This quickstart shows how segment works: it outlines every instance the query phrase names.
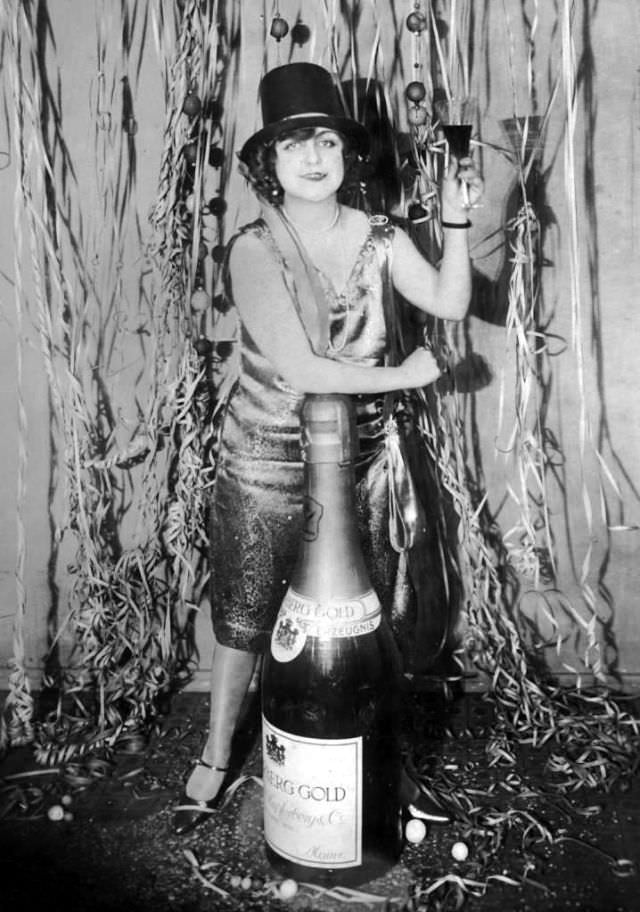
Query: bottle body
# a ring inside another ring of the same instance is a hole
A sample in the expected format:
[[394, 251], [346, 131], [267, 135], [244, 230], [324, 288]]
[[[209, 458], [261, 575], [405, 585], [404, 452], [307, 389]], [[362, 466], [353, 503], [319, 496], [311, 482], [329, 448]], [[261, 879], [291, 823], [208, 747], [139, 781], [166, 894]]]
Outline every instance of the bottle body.
[[[344, 459], [348, 433], [344, 426], [337, 429], [344, 448], [332, 450], [328, 443], [333, 433], [335, 399], [342, 415], [345, 397], [312, 397], [303, 434], [311, 434], [310, 459], [307, 447], [305, 525], [298, 561], [272, 633], [271, 647], [264, 659], [262, 686], [264, 815], [267, 855], [281, 874], [326, 885], [363, 883], [380, 875], [398, 860], [402, 843], [399, 799], [400, 759], [397, 732], [399, 713], [399, 662], [396, 646], [366, 571], [358, 538], [355, 509], [352, 441], [348, 440], [348, 458]], [[313, 451], [314, 439], [328, 444]]]

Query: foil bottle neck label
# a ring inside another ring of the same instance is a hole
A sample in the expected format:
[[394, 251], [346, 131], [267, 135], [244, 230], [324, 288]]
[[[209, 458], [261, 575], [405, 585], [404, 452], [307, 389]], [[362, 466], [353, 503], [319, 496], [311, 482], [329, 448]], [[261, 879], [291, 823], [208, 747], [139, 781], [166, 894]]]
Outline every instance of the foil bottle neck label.
[[308, 637], [325, 639], [357, 637], [374, 632], [381, 623], [381, 604], [375, 592], [370, 590], [356, 597], [337, 598], [321, 601], [301, 595], [290, 587], [283, 600], [271, 637], [271, 653], [278, 662], [291, 661], [301, 653]]

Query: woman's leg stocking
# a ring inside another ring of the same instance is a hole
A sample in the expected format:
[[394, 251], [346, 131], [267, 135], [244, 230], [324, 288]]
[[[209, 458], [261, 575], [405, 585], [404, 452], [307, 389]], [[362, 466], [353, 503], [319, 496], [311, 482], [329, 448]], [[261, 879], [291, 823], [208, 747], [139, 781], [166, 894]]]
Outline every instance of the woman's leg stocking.
[[[257, 658], [256, 654], [243, 651], [216, 643], [213, 656], [210, 685], [210, 715], [208, 736], [201, 755], [203, 760], [212, 766], [224, 768], [228, 766], [231, 752], [231, 743], [246, 694], [252, 678]], [[188, 797], [198, 800], [211, 800], [219, 789], [225, 775], [222, 771], [209, 769], [205, 766], [199, 765], [194, 768], [186, 787]]]

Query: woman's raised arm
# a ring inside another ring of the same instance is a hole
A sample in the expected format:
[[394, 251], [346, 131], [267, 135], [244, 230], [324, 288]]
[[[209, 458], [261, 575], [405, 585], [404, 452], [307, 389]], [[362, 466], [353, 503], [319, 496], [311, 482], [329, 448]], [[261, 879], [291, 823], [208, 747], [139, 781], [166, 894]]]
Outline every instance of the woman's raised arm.
[[[483, 187], [482, 182], [470, 159], [463, 159], [459, 163], [453, 160], [442, 186], [442, 212], [444, 241], [442, 258], [437, 270], [421, 254], [403, 231], [396, 229], [393, 246], [392, 274], [394, 285], [403, 297], [420, 309], [440, 318], [452, 320], [462, 320], [466, 314], [471, 296], [471, 265], [468, 243], [468, 210], [466, 206], [467, 198], [473, 205], [481, 197]], [[466, 186], [464, 191], [462, 185], [463, 180]]]

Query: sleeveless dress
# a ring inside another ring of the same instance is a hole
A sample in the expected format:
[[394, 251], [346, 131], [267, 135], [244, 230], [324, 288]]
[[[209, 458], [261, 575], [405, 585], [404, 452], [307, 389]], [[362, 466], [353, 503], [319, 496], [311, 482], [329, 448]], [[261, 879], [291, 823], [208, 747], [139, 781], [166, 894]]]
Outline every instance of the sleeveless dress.
[[[303, 471], [300, 450], [300, 411], [304, 397], [284, 383], [240, 322], [240, 371], [224, 417], [210, 512], [212, 622], [218, 643], [257, 653], [265, 649], [296, 560], [302, 527]], [[343, 291], [338, 295], [327, 278], [318, 273], [329, 307], [329, 344], [325, 357], [371, 366], [383, 364], [386, 340], [380, 255], [381, 231], [372, 222]], [[358, 516], [362, 543], [373, 584], [385, 609], [389, 611], [397, 589], [409, 586], [407, 579], [398, 580], [398, 555], [389, 546], [386, 474], [378, 456], [383, 446], [382, 398], [355, 396], [360, 453], [356, 466]], [[259, 236], [280, 268], [293, 305], [295, 291], [291, 274], [266, 223], [260, 219], [240, 230]], [[385, 237], [388, 242], [392, 229], [385, 227]], [[233, 289], [228, 285], [227, 292], [232, 301]], [[370, 472], [375, 463], [382, 470]]]

